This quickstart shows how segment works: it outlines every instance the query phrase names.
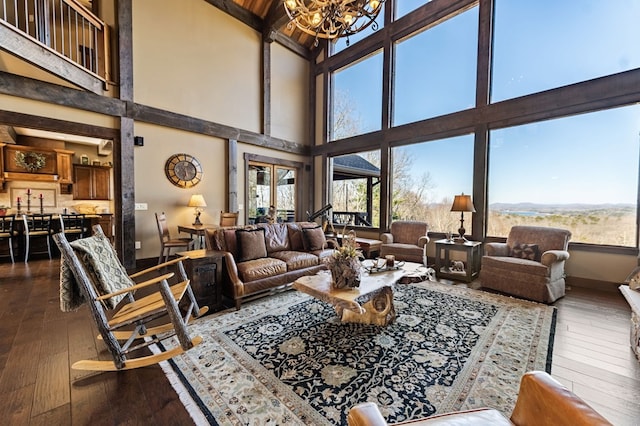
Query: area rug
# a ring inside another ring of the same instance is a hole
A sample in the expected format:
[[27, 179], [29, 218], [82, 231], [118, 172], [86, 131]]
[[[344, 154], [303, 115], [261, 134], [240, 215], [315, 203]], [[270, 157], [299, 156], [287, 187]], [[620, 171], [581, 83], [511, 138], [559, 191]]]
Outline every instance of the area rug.
[[521, 376], [528, 370], [550, 370], [556, 308], [461, 287], [426, 282], [396, 286], [393, 294], [398, 318], [388, 327], [341, 323], [330, 305], [300, 293], [292, 291], [244, 305], [240, 311], [232, 310], [198, 319], [190, 328], [191, 335], [202, 335], [204, 343], [162, 365], [196, 424], [245, 425], [315, 425], [346, 424], [346, 416], [350, 407], [365, 401], [375, 402], [388, 422], [393, 423], [457, 410], [488, 406], [498, 409], [508, 417], [514, 406]]

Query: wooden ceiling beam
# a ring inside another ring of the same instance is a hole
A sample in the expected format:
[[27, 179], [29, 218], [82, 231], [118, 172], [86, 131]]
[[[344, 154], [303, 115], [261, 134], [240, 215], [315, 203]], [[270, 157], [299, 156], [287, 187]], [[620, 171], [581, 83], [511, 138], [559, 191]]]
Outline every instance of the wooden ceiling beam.
[[285, 10], [284, 3], [280, 0], [273, 0], [271, 4], [270, 8], [264, 20], [264, 26], [265, 36], [270, 33], [277, 31], [285, 25], [290, 20]]
[[243, 8], [231, 0], [204, 0], [208, 3], [214, 6], [240, 21], [259, 32], [262, 33], [264, 28], [264, 22], [260, 17], [246, 9]]

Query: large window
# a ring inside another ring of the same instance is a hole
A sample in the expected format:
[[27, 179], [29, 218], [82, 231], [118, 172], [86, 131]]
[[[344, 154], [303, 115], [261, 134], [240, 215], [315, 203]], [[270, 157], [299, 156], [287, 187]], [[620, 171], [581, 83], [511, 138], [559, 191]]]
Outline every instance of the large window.
[[506, 236], [511, 226], [521, 224], [562, 227], [571, 230], [573, 242], [636, 247], [636, 213], [638, 193], [640, 106], [631, 106], [492, 131], [490, 135], [488, 196], [489, 205], [488, 236]]
[[477, 43], [478, 25], [478, 8], [475, 7], [428, 30], [408, 38], [396, 44], [394, 84], [393, 125], [396, 126], [473, 107], [475, 103]]
[[640, 2], [625, 0], [582, 0], [578, 2], [550, 0], [524, 1], [496, 0], [494, 26], [495, 30], [494, 43], [492, 101], [499, 101], [640, 67], [640, 50], [637, 45], [640, 38]]
[[332, 162], [333, 169], [332, 182], [332, 189], [333, 223], [339, 226], [344, 225], [375, 227], [380, 227], [379, 209], [380, 203], [380, 150], [333, 157]]
[[[427, 221], [430, 231], [443, 232], [455, 232], [460, 226], [460, 213], [451, 213], [451, 208], [454, 196], [461, 193], [472, 194], [473, 162], [473, 135], [467, 135], [458, 137], [426, 142], [392, 149], [392, 220], [412, 220]], [[470, 216], [466, 214], [465, 221], [467, 233], [472, 234]]]
[[385, 4], [384, 3], [378, 15], [375, 20], [375, 25], [373, 23], [365, 29], [349, 37], [343, 37], [339, 38], [334, 41], [333, 49], [333, 53], [337, 53], [343, 50], [357, 42], [371, 35], [376, 31], [380, 29], [384, 26]]
[[332, 119], [332, 130], [328, 140], [334, 140], [357, 135], [381, 129], [382, 115], [382, 54], [379, 52], [351, 66], [340, 70], [333, 74]]

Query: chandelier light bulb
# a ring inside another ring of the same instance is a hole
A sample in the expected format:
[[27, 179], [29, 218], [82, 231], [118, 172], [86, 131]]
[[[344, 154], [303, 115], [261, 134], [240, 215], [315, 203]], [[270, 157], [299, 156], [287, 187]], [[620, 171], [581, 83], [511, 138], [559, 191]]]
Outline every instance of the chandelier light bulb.
[[298, 29], [314, 37], [316, 47], [319, 38], [332, 39], [343, 37], [347, 38], [369, 27], [375, 31], [379, 27], [376, 21], [385, 0], [278, 0], [281, 1], [290, 20], [288, 28], [295, 24]]

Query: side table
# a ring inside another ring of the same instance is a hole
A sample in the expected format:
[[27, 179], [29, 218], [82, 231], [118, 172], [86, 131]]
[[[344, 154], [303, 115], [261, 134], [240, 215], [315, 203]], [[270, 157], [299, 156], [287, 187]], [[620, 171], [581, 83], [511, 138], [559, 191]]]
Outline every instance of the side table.
[[[446, 278], [459, 281], [472, 282], [478, 275], [480, 270], [481, 252], [482, 242], [476, 241], [451, 241], [444, 239], [435, 241], [436, 251], [435, 255], [436, 267], [436, 274], [438, 278]], [[453, 268], [450, 256], [450, 251], [458, 251], [466, 253], [466, 262], [461, 262], [463, 267], [461, 269]]]
[[223, 266], [224, 252], [213, 250], [199, 249], [176, 253], [180, 256], [188, 256], [189, 258], [185, 263], [186, 273], [190, 280], [192, 290], [197, 301], [200, 306], [209, 306], [209, 312], [213, 312], [222, 309], [222, 270]]

